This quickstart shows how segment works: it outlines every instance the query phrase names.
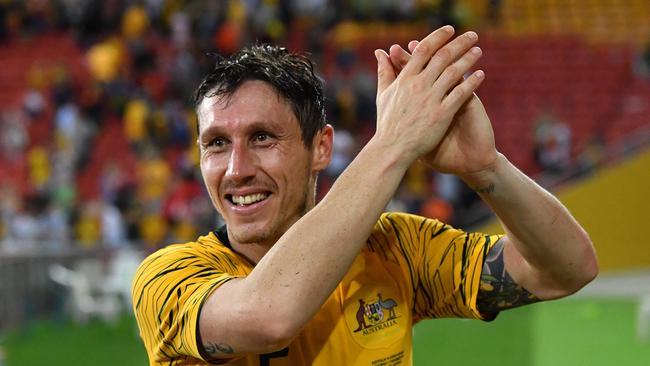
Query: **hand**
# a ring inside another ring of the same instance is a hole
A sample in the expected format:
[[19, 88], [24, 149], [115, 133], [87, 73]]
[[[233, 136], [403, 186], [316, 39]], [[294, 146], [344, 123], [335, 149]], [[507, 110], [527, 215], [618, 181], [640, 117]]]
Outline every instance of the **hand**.
[[[488, 116], [479, 98], [474, 93], [459, 109], [454, 116], [450, 126], [444, 138], [435, 149], [421, 157], [420, 161], [438, 171], [455, 174], [468, 181], [476, 180], [473, 176], [492, 169], [496, 161], [497, 155], [492, 127]], [[398, 45], [394, 45], [389, 49], [391, 63], [396, 74], [400, 73], [407, 64], [411, 57], [409, 53]], [[408, 49], [413, 52], [419, 43], [418, 41], [411, 41], [408, 45]]]
[[[375, 54], [378, 60], [377, 129], [374, 139], [379, 139], [386, 146], [395, 147], [405, 163], [409, 165], [417, 158], [432, 151], [441, 151], [449, 142], [441, 143], [449, 133], [448, 129], [459, 109], [473, 94], [484, 78], [483, 71], [477, 71], [464, 80], [462, 78], [481, 56], [481, 50], [477, 47], [472, 47], [478, 38], [475, 32], [468, 32], [449, 41], [454, 32], [452, 27], [447, 26], [434, 31], [413, 47], [412, 54], [398, 71], [398, 75], [389, 55], [381, 50], [376, 50]], [[436, 162], [442, 168], [448, 167], [448, 163]], [[448, 159], [445, 154], [438, 153], [434, 155]]]

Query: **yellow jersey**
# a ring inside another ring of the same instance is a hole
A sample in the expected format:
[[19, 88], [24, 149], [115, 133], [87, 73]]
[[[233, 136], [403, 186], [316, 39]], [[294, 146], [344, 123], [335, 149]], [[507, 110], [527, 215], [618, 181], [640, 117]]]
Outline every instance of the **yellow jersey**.
[[[477, 310], [476, 303], [481, 273], [486, 254], [500, 237], [458, 230], [439, 221], [402, 213], [385, 213], [380, 217], [367, 241], [343, 279], [315, 316], [286, 349], [270, 354], [246, 356], [226, 363], [230, 365], [352, 365], [391, 366], [412, 364], [412, 326], [420, 320], [429, 318], [456, 317], [484, 319], [495, 316], [482, 314]], [[202, 236], [195, 242], [168, 246], [149, 256], [141, 265], [134, 280], [132, 291], [135, 314], [151, 365], [207, 365], [206, 356], [201, 347], [198, 322], [202, 304], [219, 285], [232, 278], [247, 276], [254, 267], [229, 247], [227, 236], [223, 231]]]

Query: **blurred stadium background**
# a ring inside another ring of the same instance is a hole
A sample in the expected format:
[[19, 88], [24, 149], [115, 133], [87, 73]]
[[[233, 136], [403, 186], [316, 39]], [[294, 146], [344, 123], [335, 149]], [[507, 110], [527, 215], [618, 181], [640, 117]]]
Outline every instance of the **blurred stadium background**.
[[[190, 240], [218, 224], [197, 171], [192, 90], [213, 61], [204, 54], [211, 50], [226, 55], [253, 41], [271, 42], [309, 53], [327, 84], [327, 113], [337, 132], [334, 163], [322, 177], [318, 192], [321, 196], [373, 132], [375, 80], [374, 49], [418, 39], [444, 23], [478, 31], [484, 54], [479, 66], [488, 76], [478, 93], [491, 116], [499, 149], [515, 164], [561, 198], [589, 231], [600, 255], [601, 274], [595, 282], [570, 299], [544, 303], [504, 313], [493, 323], [441, 319], [415, 327], [415, 365], [650, 365], [650, 212], [650, 3], [646, 0], [303, 0], [190, 1], [172, 0], [25, 0], [0, 0], [0, 365], [141, 365], [147, 362], [131, 315], [128, 295], [132, 273], [143, 255], [169, 243]], [[486, 207], [454, 177], [433, 173], [418, 165], [412, 166], [390, 207], [436, 217], [468, 230], [500, 231]]]

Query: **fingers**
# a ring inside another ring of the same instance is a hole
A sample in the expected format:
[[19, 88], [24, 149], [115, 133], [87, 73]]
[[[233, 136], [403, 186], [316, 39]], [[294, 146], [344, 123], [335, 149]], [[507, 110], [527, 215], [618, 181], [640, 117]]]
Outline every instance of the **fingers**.
[[390, 59], [392, 63], [396, 73], [399, 74], [403, 68], [408, 62], [411, 57], [409, 53], [400, 46], [395, 44], [390, 47], [389, 52]]
[[379, 93], [386, 89], [396, 78], [396, 73], [392, 63], [388, 54], [382, 50], [378, 49], [374, 51], [377, 59], [378, 65], [377, 78], [378, 82], [377, 89], [377, 93]]
[[420, 42], [417, 45], [412, 52], [412, 56], [403, 70], [403, 74], [412, 75], [420, 73], [424, 67], [428, 64], [433, 55], [446, 43], [447, 43], [454, 33], [454, 28], [448, 25], [443, 27], [442, 27], [431, 33]]
[[478, 35], [474, 32], [469, 32], [452, 39], [454, 30], [449, 25], [434, 31], [421, 41], [413, 40], [407, 44], [408, 51], [398, 45], [391, 46], [388, 52], [376, 49], [375, 54], [378, 60], [378, 93], [383, 91], [398, 78], [409, 84], [413, 83], [420, 84], [417, 88], [422, 91], [429, 90], [422, 95], [423, 98], [432, 98], [443, 110], [453, 114], [470, 98], [482, 82], [485, 74], [479, 70], [466, 79], [462, 78], [482, 56], [481, 48], [474, 46], [478, 40]]
[[442, 101], [441, 105], [444, 109], [455, 112], [470, 98], [485, 78], [485, 74], [481, 69], [474, 72], [461, 83], [451, 90], [451, 91]]
[[[465, 54], [478, 40], [478, 35], [474, 32], [470, 31], [456, 38], [437, 51], [431, 58], [424, 71], [432, 81], [436, 81], [441, 74], [450, 70], [451, 73], [459, 74], [456, 79], [466, 73], [467, 69], [461, 71], [459, 65], [455, 65], [455, 61]], [[422, 42], [415, 47], [415, 51], [421, 46]]]
[[[462, 75], [469, 69], [459, 70], [463, 64], [455, 64], [457, 60], [467, 53], [470, 48], [478, 41], [478, 35], [474, 32], [468, 32], [450, 41], [447, 44], [441, 43], [444, 38], [448, 41], [452, 34], [443, 32], [448, 27], [443, 27], [432, 33], [421, 41], [413, 40], [409, 42], [407, 48], [414, 55], [410, 56], [408, 52], [398, 45], [391, 46], [389, 50], [389, 56], [395, 72], [398, 76], [403, 70], [406, 74], [416, 66], [407, 66], [409, 62], [414, 65], [418, 63], [418, 54], [423, 52], [423, 48], [432, 48], [426, 46], [424, 42], [428, 42], [429, 46], [433, 45], [438, 48], [429, 59], [425, 67], [424, 72], [429, 79], [433, 82], [437, 80], [443, 72], [450, 68], [452, 75], [458, 74], [457, 80], [462, 80]], [[435, 37], [437, 32], [441, 32], [444, 34]], [[453, 33], [453, 28], [449, 28]]]
[[413, 52], [415, 48], [419, 43], [419, 41], [415, 40], [413, 40], [408, 43], [408, 48], [411, 53]]
[[473, 47], [468, 51], [456, 62], [446, 68], [434, 83], [434, 90], [437, 91], [437, 97], [443, 98], [447, 92], [463, 81], [463, 77], [472, 67], [482, 55], [482, 50], [478, 47]]

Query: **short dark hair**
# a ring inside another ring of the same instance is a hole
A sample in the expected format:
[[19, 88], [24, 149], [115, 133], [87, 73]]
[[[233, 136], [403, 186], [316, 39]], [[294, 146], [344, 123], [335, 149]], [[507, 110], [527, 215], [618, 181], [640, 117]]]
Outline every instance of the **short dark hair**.
[[264, 44], [247, 47], [227, 58], [217, 56], [217, 61], [215, 67], [203, 80], [195, 92], [194, 101], [195, 107], [198, 107], [205, 97], [222, 96], [231, 97], [243, 83], [250, 80], [260, 80], [269, 84], [290, 104], [299, 122], [302, 134], [302, 140], [306, 147], [310, 149], [315, 133], [326, 125], [324, 102], [323, 81], [315, 74], [312, 62], [305, 56], [289, 52], [286, 48]]

